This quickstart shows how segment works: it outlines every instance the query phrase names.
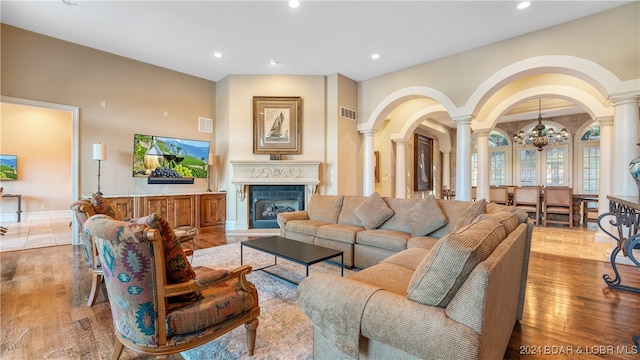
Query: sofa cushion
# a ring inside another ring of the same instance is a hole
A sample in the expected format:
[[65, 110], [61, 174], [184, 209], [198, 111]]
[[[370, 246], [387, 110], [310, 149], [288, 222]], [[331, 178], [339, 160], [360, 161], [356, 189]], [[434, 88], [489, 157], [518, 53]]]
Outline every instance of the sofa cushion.
[[486, 199], [480, 199], [480, 200], [473, 202], [471, 206], [467, 210], [463, 215], [459, 218], [453, 231], [456, 231], [470, 224], [479, 216], [486, 213]]
[[376, 229], [391, 217], [395, 213], [388, 206], [387, 204], [377, 192], [375, 192], [358, 206], [355, 211], [356, 215], [360, 220], [366, 229]]
[[410, 234], [401, 231], [378, 229], [368, 230], [359, 232], [356, 236], [356, 243], [369, 246], [396, 251], [401, 251], [407, 249], [407, 242], [410, 238]]
[[354, 280], [398, 294], [404, 296], [408, 285], [413, 275], [413, 270], [391, 263], [379, 263], [377, 265], [367, 268], [349, 276], [349, 279]]
[[315, 236], [319, 227], [326, 225], [330, 225], [330, 223], [322, 221], [306, 220], [289, 220], [286, 225], [286, 230], [288, 231], [310, 235]]
[[418, 202], [407, 211], [406, 216], [406, 222], [412, 236], [414, 237], [423, 236], [432, 232], [446, 225], [447, 219], [433, 195], [429, 195], [428, 197]]
[[442, 238], [423, 260], [414, 273], [408, 288], [407, 297], [413, 301], [426, 305], [433, 306], [446, 307], [475, 266], [486, 259], [506, 236], [506, 232], [503, 225], [494, 221], [485, 220], [473, 223], [461, 229]]
[[338, 221], [339, 224], [345, 224], [357, 226], [363, 226], [361, 221], [356, 214], [356, 208], [369, 198], [365, 196], [345, 195], [344, 198]]
[[310, 220], [321, 221], [327, 223], [336, 223], [343, 203], [343, 196], [329, 195], [313, 195], [310, 200], [307, 210], [308, 214]]
[[96, 214], [102, 214], [107, 215], [116, 220], [123, 220], [123, 218], [117, 207], [113, 206], [111, 202], [107, 199], [98, 194], [92, 194], [90, 201], [92, 207]]
[[517, 215], [513, 213], [506, 211], [502, 211], [492, 214], [483, 214], [477, 217], [474, 222], [486, 220], [490, 220], [498, 222], [502, 224], [505, 228], [507, 234], [509, 234], [519, 226], [520, 221]]
[[416, 204], [422, 200], [416, 199], [407, 199], [388, 197], [383, 197], [384, 200], [393, 211], [394, 215], [378, 228], [389, 230], [395, 230], [410, 233], [411, 231], [407, 223], [406, 219], [406, 215], [409, 210]]
[[410, 249], [404, 250], [393, 255], [382, 261], [381, 263], [389, 263], [404, 267], [413, 271], [417, 268], [422, 261], [428, 254], [430, 250], [423, 248], [415, 247]]
[[439, 239], [439, 238], [432, 237], [428, 236], [422, 236], [420, 237], [413, 237], [408, 240], [407, 244], [407, 248], [413, 248], [415, 247], [427, 249], [432, 249]]
[[[444, 226], [428, 234], [430, 236], [440, 238], [455, 231], [458, 221], [471, 207], [475, 203], [472, 201], [448, 200], [436, 199], [447, 219], [447, 224]], [[478, 201], [485, 201], [483, 199]], [[472, 218], [469, 222], [470, 222], [474, 219]]]
[[321, 238], [328, 239], [351, 244], [354, 244], [356, 240], [356, 234], [361, 231], [366, 230], [362, 227], [358, 226], [343, 224], [328, 224], [330, 225], [319, 226], [315, 237]]
[[487, 214], [493, 214], [499, 212], [507, 212], [516, 214], [518, 217], [520, 222], [523, 223], [527, 221], [529, 217], [527, 212], [523, 210], [519, 209], [514, 206], [507, 206], [499, 204], [493, 203], [487, 203]]

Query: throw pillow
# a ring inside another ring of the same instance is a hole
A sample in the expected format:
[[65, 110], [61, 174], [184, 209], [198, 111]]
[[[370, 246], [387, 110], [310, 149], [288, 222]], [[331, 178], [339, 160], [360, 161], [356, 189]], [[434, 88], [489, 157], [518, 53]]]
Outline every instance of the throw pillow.
[[357, 207], [355, 211], [357, 216], [367, 230], [376, 229], [391, 217], [395, 213], [388, 206], [382, 197], [376, 192], [375, 192], [367, 198], [364, 202]]
[[187, 258], [168, 221], [159, 214], [154, 213], [147, 216], [130, 220], [130, 222], [146, 225], [159, 231], [163, 240], [163, 246], [164, 252], [167, 283], [172, 284], [180, 283], [194, 279], [196, 275]]
[[487, 213], [486, 208], [486, 199], [481, 199], [473, 203], [458, 220], [454, 229], [456, 231], [471, 223], [479, 216]]
[[111, 217], [116, 220], [123, 220], [123, 218], [117, 207], [113, 206], [109, 200], [105, 198], [98, 194], [92, 194], [90, 202], [96, 214], [103, 214]]
[[412, 237], [424, 236], [442, 227], [447, 224], [447, 219], [433, 195], [429, 195], [429, 196], [412, 207], [407, 213], [406, 221], [409, 228], [410, 228]]
[[461, 229], [442, 238], [438, 241], [416, 269], [407, 289], [407, 297], [411, 300], [425, 305], [442, 307], [446, 307], [475, 267], [489, 256], [506, 236], [506, 232], [504, 226], [498, 222], [485, 220], [473, 223]]
[[310, 200], [307, 210], [308, 214], [310, 220], [319, 221], [335, 224], [337, 223], [338, 217], [342, 207], [343, 201], [343, 196], [329, 195], [313, 195]]

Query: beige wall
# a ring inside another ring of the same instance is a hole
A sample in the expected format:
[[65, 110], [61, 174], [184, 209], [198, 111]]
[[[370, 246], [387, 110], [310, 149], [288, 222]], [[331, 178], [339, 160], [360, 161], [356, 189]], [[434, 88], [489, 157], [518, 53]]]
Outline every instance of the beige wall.
[[[61, 211], [63, 216], [68, 216], [69, 201], [71, 197], [71, 185], [72, 168], [71, 164], [72, 130], [72, 118], [70, 112], [6, 103], [2, 103], [0, 110], [0, 153], [18, 155], [18, 181], [0, 181], [0, 187], [4, 187], [4, 193], [17, 194], [22, 194], [22, 211], [36, 215], [40, 213]], [[3, 221], [15, 221], [15, 212], [17, 208], [17, 200], [5, 198], [1, 209]]]
[[[5, 96], [75, 106], [80, 108], [79, 131], [79, 185], [82, 196], [97, 191], [97, 169], [92, 157], [92, 144], [100, 142], [106, 144], [108, 149], [108, 160], [102, 163], [101, 189], [104, 194], [156, 194], [194, 192], [205, 191], [207, 184], [205, 179], [196, 179], [195, 185], [148, 185], [144, 179], [133, 179], [132, 171], [133, 134], [140, 133], [209, 141], [213, 141], [213, 135], [198, 132], [198, 117], [214, 118], [215, 109], [215, 83], [209, 81], [23, 30], [2, 24], [1, 31], [1, 72], [2, 76], [1, 93]], [[64, 206], [56, 205], [54, 210], [68, 209], [68, 200]], [[23, 193], [27, 195], [36, 189], [25, 189]], [[65, 183], [71, 188], [71, 179], [65, 179]], [[16, 136], [19, 134], [6, 134], [2, 136]], [[99, 106], [104, 101], [106, 107]]]

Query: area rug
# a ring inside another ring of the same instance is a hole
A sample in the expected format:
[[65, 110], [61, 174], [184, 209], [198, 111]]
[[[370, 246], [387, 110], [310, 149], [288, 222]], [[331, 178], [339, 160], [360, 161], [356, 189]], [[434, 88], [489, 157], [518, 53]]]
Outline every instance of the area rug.
[[[297, 305], [295, 296], [297, 285], [261, 271], [254, 271], [246, 277], [254, 283], [258, 291], [261, 310], [254, 355], [249, 357], [246, 345], [246, 329], [242, 326], [200, 347], [180, 353], [186, 360], [203, 359], [312, 359], [312, 324]], [[231, 269], [240, 266], [240, 244], [236, 243], [217, 247], [195, 251], [192, 263], [196, 266], [204, 266]], [[268, 270], [298, 282], [304, 278], [305, 266], [282, 259], [277, 259], [278, 266]], [[243, 251], [244, 265], [250, 265], [255, 269], [273, 264], [275, 257], [246, 247]], [[322, 272], [340, 275], [340, 266], [332, 262], [323, 262], [309, 266], [309, 273]], [[355, 272], [345, 269], [345, 277]]]

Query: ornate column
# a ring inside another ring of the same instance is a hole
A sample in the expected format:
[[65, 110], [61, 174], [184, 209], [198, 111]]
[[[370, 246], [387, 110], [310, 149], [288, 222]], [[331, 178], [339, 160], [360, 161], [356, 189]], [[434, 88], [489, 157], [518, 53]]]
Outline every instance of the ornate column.
[[396, 172], [395, 197], [398, 198], [407, 198], [406, 181], [406, 148], [407, 140], [403, 138], [392, 138], [391, 140], [395, 143], [396, 147], [396, 161], [395, 174]]
[[470, 115], [455, 118], [453, 119], [457, 125], [456, 165], [456, 200], [471, 200], [471, 128], [470, 124], [472, 119]]
[[[613, 139], [614, 117], [604, 117], [595, 119], [600, 123], [600, 140], [599, 144], [600, 150], [600, 170], [598, 204], [598, 214], [609, 212], [609, 202], [606, 195], [613, 194], [612, 187], [612, 179], [614, 174], [611, 170], [611, 165], [613, 162]], [[600, 242], [609, 242], [613, 243], [612, 239], [598, 228], [598, 230], [595, 235], [596, 239]], [[609, 225], [606, 231], [612, 231]], [[607, 226], [605, 222], [603, 222], [603, 226]]]
[[442, 153], [442, 185], [447, 187], [447, 189], [451, 189], [451, 160], [450, 156], [451, 154], [451, 150], [447, 150], [445, 151], [441, 151]]
[[488, 202], [489, 197], [490, 179], [490, 167], [489, 144], [488, 137], [492, 129], [482, 129], [475, 132], [477, 141], [477, 179], [476, 198], [479, 199], [485, 198]]
[[363, 176], [363, 195], [368, 196], [372, 194], [375, 190], [374, 163], [374, 136], [377, 132], [377, 130], [370, 129], [372, 130], [365, 130], [360, 132], [364, 135], [364, 147], [363, 151], [364, 153]]
[[638, 196], [638, 189], [628, 170], [628, 165], [632, 159], [636, 157], [639, 153], [640, 147], [637, 146], [638, 140], [638, 128], [639, 116], [638, 101], [640, 97], [638, 94], [630, 95], [626, 94], [621, 96], [613, 95], [609, 99], [614, 106], [614, 123], [613, 130], [614, 134], [612, 167], [609, 169], [612, 173], [612, 180], [611, 195], [617, 195]]

